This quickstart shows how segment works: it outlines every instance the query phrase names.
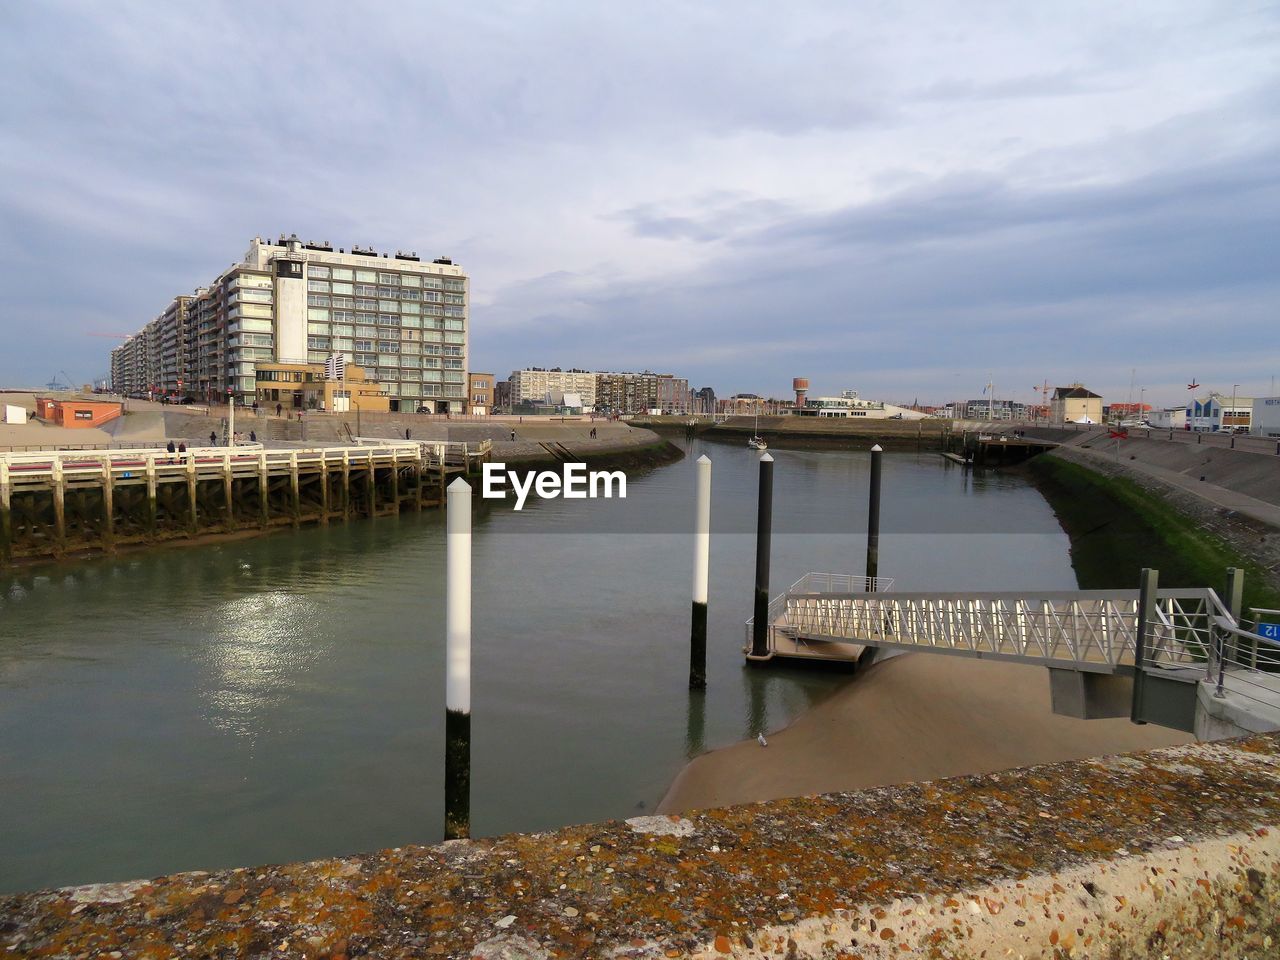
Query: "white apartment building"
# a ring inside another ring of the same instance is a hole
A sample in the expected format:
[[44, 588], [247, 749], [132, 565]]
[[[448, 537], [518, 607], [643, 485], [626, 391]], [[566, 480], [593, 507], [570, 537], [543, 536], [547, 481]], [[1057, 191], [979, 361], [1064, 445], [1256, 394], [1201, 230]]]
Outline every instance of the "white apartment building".
[[580, 397], [584, 409], [589, 410], [595, 407], [597, 394], [596, 383], [597, 373], [585, 370], [553, 368], [547, 369], [534, 367], [513, 371], [510, 376], [510, 402], [514, 405], [525, 403], [547, 403], [554, 395], [567, 393], [576, 394]]
[[244, 258], [192, 295], [178, 297], [136, 336], [112, 354], [113, 390], [131, 394], [150, 393], [209, 401], [231, 395], [245, 401], [255, 397], [255, 363], [321, 363], [339, 353], [386, 387], [392, 410], [462, 411], [466, 402], [469, 329], [469, 278], [447, 257], [424, 263], [414, 252], [380, 253], [354, 246], [349, 251], [281, 235], [277, 241], [254, 237]]

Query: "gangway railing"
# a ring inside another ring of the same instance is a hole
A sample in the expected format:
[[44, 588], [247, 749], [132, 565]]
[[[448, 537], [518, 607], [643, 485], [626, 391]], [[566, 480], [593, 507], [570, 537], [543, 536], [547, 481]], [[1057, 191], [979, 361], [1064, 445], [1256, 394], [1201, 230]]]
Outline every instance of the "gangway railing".
[[1214, 695], [1221, 699], [1229, 694], [1241, 697], [1280, 712], [1280, 683], [1276, 680], [1280, 672], [1280, 641], [1258, 632], [1258, 624], [1245, 621], [1237, 624], [1229, 615], [1215, 614], [1211, 619], [1211, 652], [1206, 664], [1206, 681], [1214, 687]]
[[[892, 593], [877, 583], [872, 591], [862, 590], [865, 578], [811, 572], [769, 604], [768, 657], [780, 653], [787, 656], [827, 655], [834, 645], [874, 646], [1030, 662], [1100, 673], [1133, 673], [1139, 605], [1139, 591], [1090, 591], [1019, 593]], [[1217, 638], [1214, 618], [1228, 613], [1213, 590], [1158, 590], [1155, 621], [1148, 626], [1144, 664], [1149, 669], [1194, 667], [1209, 672]], [[748, 621], [748, 642], [753, 623]]]

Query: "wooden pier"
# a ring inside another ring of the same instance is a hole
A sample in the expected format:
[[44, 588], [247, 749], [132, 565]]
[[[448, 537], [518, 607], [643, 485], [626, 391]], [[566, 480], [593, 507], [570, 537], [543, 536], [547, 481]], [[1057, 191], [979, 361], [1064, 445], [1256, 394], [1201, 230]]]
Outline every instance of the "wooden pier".
[[86, 551], [114, 552], [118, 546], [290, 525], [386, 515], [443, 504], [445, 487], [452, 476], [473, 471], [489, 454], [489, 443], [475, 444], [365, 440], [353, 446], [295, 449], [264, 449], [259, 445], [195, 448], [178, 454], [161, 449], [0, 453], [0, 566], [31, 558], [55, 558]]

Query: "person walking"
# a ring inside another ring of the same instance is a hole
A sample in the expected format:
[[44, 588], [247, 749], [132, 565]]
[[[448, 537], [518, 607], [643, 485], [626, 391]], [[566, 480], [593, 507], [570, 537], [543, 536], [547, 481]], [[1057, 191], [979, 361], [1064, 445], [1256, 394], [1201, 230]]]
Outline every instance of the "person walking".
[[187, 453], [187, 448], [184, 441], [178, 444], [177, 453]]
[[513, 427], [510, 432], [510, 438], [511, 442], [516, 442], [516, 432]]
[[256, 431], [251, 430], [250, 435], [250, 442], [256, 443], [257, 441], [256, 435]]
[[210, 446], [217, 446], [217, 436], [215, 431], [211, 431], [210, 436]]
[[281, 403], [277, 403], [276, 409], [277, 417], [281, 417], [283, 408]]
[[168, 453], [176, 453], [176, 446], [174, 441], [170, 440], [167, 445], [166, 449]]

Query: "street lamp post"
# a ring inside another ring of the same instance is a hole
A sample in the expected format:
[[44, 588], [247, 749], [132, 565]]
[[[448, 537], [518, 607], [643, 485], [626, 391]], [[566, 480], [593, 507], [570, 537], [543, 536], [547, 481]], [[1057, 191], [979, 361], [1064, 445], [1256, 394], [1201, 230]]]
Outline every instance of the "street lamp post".
[[[1231, 415], [1234, 419], [1236, 416], [1236, 400], [1239, 384], [1233, 384], [1232, 402], [1231, 409]], [[1224, 426], [1225, 424], [1225, 416], [1224, 419]], [[1233, 430], [1234, 428], [1234, 422], [1233, 424]]]

